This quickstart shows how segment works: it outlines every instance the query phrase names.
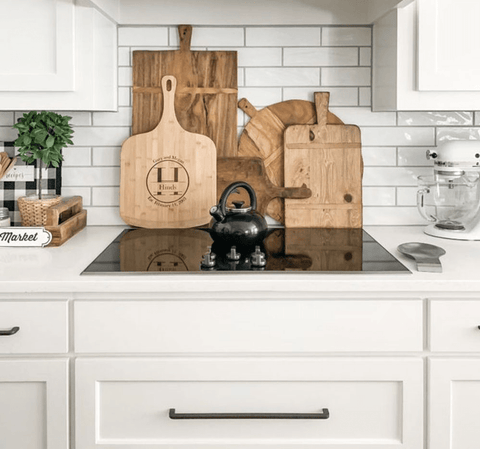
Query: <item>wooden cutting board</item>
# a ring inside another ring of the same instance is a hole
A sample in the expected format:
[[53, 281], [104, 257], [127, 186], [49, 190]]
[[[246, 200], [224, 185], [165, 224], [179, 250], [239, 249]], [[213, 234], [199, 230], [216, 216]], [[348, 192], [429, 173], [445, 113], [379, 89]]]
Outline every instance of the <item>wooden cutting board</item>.
[[[238, 157], [236, 158], [218, 158], [217, 163], [217, 196], [219, 201], [221, 195], [227, 186], [236, 181], [244, 181], [251, 185], [255, 191], [257, 198], [257, 210], [260, 214], [265, 215], [267, 210], [268, 204], [275, 198], [309, 198], [312, 192], [305, 186], [301, 186], [297, 188], [287, 188], [275, 186], [267, 176], [264, 164], [261, 158]], [[238, 189], [239, 193], [230, 195], [230, 201], [245, 201], [246, 205], [250, 203], [248, 194], [242, 189]]]
[[172, 51], [133, 51], [133, 103], [132, 134], [135, 135], [153, 130], [161, 119], [163, 108], [161, 82], [163, 76], [168, 75], [175, 76], [178, 84], [175, 106], [178, 121], [185, 130], [210, 137], [216, 145], [219, 156], [235, 156], [237, 152], [237, 51], [190, 51], [192, 32], [192, 26], [179, 25], [180, 49]]
[[[239, 108], [247, 114], [250, 118], [239, 139], [238, 156], [261, 157], [264, 161], [267, 175], [276, 186], [285, 186], [284, 179], [284, 132], [287, 127], [293, 125], [303, 125], [317, 123], [316, 111], [314, 103], [302, 100], [290, 100], [271, 105], [259, 111], [245, 98], [239, 101]], [[267, 213], [273, 218], [284, 224], [284, 208], [283, 199], [276, 199], [270, 203]], [[341, 120], [333, 114], [328, 111], [328, 124], [343, 124]]]
[[161, 121], [153, 131], [128, 138], [123, 144], [121, 152], [120, 213], [123, 220], [133, 226], [149, 228], [186, 228], [207, 224], [210, 220], [209, 208], [216, 203], [216, 152], [214, 142], [206, 136], [185, 131], [177, 121], [174, 110], [174, 102], [177, 83], [174, 76], [166, 76], [162, 80], [164, 107]]
[[361, 140], [360, 129], [353, 125], [332, 125], [328, 123], [328, 111], [329, 93], [322, 92], [315, 94], [318, 125], [296, 125], [288, 127], [285, 132], [285, 185], [293, 187], [306, 183], [312, 189], [313, 195], [308, 200], [285, 200], [285, 226], [290, 227], [333, 228], [362, 228], [362, 185], [363, 165], [361, 151]]

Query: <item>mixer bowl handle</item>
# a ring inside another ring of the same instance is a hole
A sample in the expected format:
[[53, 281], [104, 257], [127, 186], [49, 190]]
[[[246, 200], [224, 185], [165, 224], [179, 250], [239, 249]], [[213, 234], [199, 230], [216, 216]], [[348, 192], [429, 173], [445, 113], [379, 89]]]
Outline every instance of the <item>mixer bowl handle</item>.
[[426, 194], [430, 193], [430, 191], [428, 188], [424, 188], [417, 191], [417, 207], [420, 214], [423, 218], [430, 222], [434, 222], [438, 221], [432, 216], [426, 214], [425, 209], [425, 204], [424, 206], [425, 201], [424, 199]]

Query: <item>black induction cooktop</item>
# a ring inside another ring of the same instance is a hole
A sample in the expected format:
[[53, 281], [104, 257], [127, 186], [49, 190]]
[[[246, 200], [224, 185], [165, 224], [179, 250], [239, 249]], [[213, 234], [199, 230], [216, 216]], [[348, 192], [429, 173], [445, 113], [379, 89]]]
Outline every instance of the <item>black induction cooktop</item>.
[[202, 228], [192, 229], [164, 229], [160, 230], [142, 229], [126, 229], [84, 270], [83, 275], [134, 274], [167, 274], [184, 273], [207, 274], [240, 272], [259, 273], [290, 273], [411, 273], [406, 267], [362, 229], [336, 229], [300, 228], [290, 229], [276, 228], [269, 230], [269, 234], [262, 244], [254, 247], [220, 247], [212, 241], [208, 229]]

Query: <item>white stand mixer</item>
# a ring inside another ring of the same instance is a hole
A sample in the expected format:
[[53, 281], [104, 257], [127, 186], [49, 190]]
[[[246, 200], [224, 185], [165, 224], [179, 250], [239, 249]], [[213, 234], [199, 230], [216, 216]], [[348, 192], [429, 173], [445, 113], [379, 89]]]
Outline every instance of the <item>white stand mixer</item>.
[[417, 206], [420, 213], [423, 217], [432, 223], [423, 231], [429, 235], [444, 238], [462, 240], [480, 240], [480, 141], [449, 141], [440, 144], [437, 149], [427, 151], [427, 158], [434, 160], [434, 175], [428, 177], [422, 176], [418, 177], [420, 189], [417, 193]]

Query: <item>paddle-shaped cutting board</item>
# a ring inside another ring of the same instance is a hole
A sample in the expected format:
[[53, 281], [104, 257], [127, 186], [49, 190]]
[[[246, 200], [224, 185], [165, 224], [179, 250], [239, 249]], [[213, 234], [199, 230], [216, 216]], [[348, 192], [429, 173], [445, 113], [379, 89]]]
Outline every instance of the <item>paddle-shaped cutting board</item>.
[[[285, 186], [284, 179], [284, 133], [287, 126], [296, 125], [316, 124], [316, 108], [312, 102], [301, 100], [290, 100], [274, 104], [260, 110], [256, 109], [246, 98], [239, 101], [239, 108], [248, 115], [250, 119], [240, 137], [238, 151], [238, 156], [261, 157], [264, 161], [267, 175], [274, 185], [281, 187]], [[284, 206], [283, 199], [277, 198], [270, 202], [267, 213], [273, 218], [284, 224]], [[341, 120], [333, 114], [328, 111], [328, 124], [343, 124]]]
[[175, 76], [178, 84], [175, 102], [175, 109], [179, 123], [187, 131], [206, 135], [214, 141], [219, 156], [235, 156], [237, 152], [237, 51], [191, 51], [192, 27], [187, 25], [178, 26], [180, 46], [179, 50], [157, 51], [133, 51], [133, 100], [132, 133], [134, 135], [151, 131], [161, 119], [163, 107], [161, 83], [162, 76]]
[[211, 207], [216, 204], [216, 151], [214, 143], [209, 137], [184, 130], [178, 122], [174, 110], [174, 102], [177, 83], [175, 77], [167, 76], [162, 79], [162, 85], [164, 105], [162, 118], [158, 125], [150, 132], [130, 137], [123, 144], [121, 154], [120, 215], [125, 222], [133, 226], [148, 228], [186, 228], [207, 224], [211, 218], [209, 211]]
[[318, 124], [314, 125], [297, 125], [288, 127], [285, 132], [285, 186], [297, 187], [305, 183], [312, 191], [312, 196], [304, 200], [285, 200], [285, 227], [324, 228], [362, 228], [362, 185], [363, 165], [361, 151], [361, 139], [360, 130], [357, 126], [338, 124], [332, 125], [328, 123], [328, 112], [329, 92], [314, 93]]

